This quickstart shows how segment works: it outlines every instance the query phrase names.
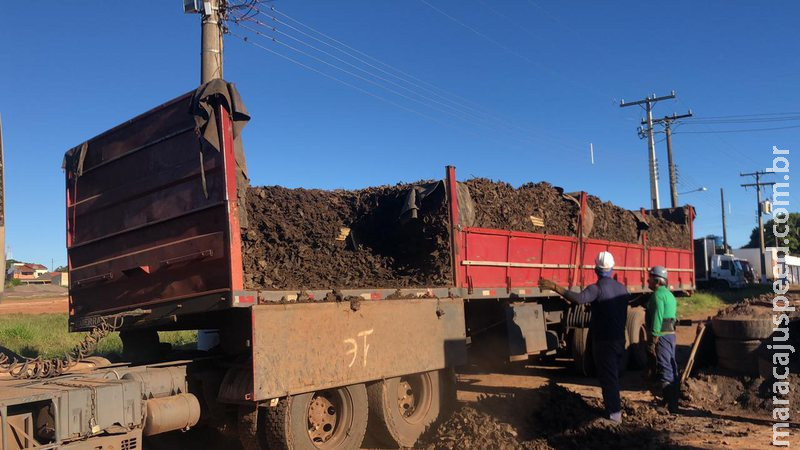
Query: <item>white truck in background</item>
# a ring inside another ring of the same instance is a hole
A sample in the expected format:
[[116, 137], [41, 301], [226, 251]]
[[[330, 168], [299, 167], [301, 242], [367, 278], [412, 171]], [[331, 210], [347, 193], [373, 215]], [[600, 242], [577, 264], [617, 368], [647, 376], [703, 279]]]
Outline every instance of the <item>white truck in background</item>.
[[[788, 277], [789, 284], [797, 284], [800, 280], [800, 256], [792, 255], [785, 255], [779, 260], [779, 255], [778, 248], [774, 247], [767, 247], [765, 251], [766, 277], [768, 281], [775, 281], [775, 268], [782, 263], [786, 265], [785, 271]], [[734, 256], [748, 261], [754, 270], [756, 281], [760, 280], [761, 272], [761, 267], [760, 250], [757, 248], [745, 248], [732, 250]], [[784, 273], [784, 270], [779, 271]]]
[[723, 252], [722, 248], [719, 248], [714, 237], [705, 237], [694, 240], [695, 273], [698, 286], [722, 288], [740, 288], [746, 286], [745, 270], [739, 260], [735, 255]]

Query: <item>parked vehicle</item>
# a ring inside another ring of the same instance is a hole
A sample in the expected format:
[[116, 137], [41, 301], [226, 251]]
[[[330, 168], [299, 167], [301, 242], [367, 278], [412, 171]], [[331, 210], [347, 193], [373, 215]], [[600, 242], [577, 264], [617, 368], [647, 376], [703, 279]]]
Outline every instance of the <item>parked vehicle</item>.
[[742, 288], [746, 283], [744, 268], [743, 268], [738, 258], [730, 254], [718, 254], [715, 250], [716, 246], [713, 238], [700, 238], [694, 240], [694, 248], [695, 268], [698, 285], [703, 286], [721, 288]]
[[[800, 283], [800, 256], [779, 253], [777, 248], [773, 247], [767, 247], [765, 252], [766, 270], [766, 275], [767, 281], [771, 282], [775, 280], [775, 273], [786, 273], [790, 284], [795, 284]], [[744, 248], [733, 250], [733, 254], [738, 258], [744, 259], [752, 266], [755, 276], [756, 282], [760, 282], [761, 274], [761, 267], [760, 250], [757, 248]]]
[[[555, 352], [572, 353], [580, 370], [589, 371], [588, 309], [570, 308], [536, 286], [542, 276], [579, 289], [594, 282], [593, 261], [600, 250], [615, 254], [617, 279], [635, 293], [647, 292], [647, 267], [657, 265], [667, 266], [672, 290], [695, 290], [694, 262], [690, 243], [692, 211], [680, 216], [690, 231], [685, 249], [648, 246], [646, 230], [637, 244], [589, 238], [583, 225], [588, 213], [586, 193], [577, 194], [579, 221], [574, 237], [462, 226], [455, 168], [447, 167], [443, 185], [448, 217], [451, 281], [448, 286], [365, 287], [355, 284], [334, 290], [325, 285], [296, 290], [245, 290], [242, 249], [245, 167], [240, 135], [246, 115], [233, 85], [212, 82], [112, 129], [69, 151], [65, 158], [67, 197], [67, 240], [70, 275], [69, 323], [72, 331], [120, 329], [127, 363], [69, 366], [70, 371], [46, 381], [16, 380], [37, 374], [35, 364], [0, 376], [0, 428], [3, 450], [39, 447], [73, 449], [138, 448], [143, 437], [200, 425], [212, 426], [237, 435], [245, 447], [359, 449], [366, 434], [381, 445], [408, 447], [449, 407], [455, 396], [453, 368], [468, 362], [468, 352], [512, 362]], [[220, 346], [207, 352], [174, 352], [158, 343], [157, 330], [219, 329]], [[633, 359], [643, 358], [643, 312], [631, 309], [627, 333]], [[660, 212], [640, 211], [644, 219]]]

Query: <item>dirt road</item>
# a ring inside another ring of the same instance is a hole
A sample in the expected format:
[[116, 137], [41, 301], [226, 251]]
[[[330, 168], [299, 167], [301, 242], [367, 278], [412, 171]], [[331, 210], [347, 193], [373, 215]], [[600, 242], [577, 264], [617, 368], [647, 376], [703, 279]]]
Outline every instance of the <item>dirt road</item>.
[[68, 313], [68, 301], [67, 297], [44, 297], [46, 298], [22, 299], [4, 299], [0, 305], [0, 314], [15, 314], [13, 313], [27, 314]]

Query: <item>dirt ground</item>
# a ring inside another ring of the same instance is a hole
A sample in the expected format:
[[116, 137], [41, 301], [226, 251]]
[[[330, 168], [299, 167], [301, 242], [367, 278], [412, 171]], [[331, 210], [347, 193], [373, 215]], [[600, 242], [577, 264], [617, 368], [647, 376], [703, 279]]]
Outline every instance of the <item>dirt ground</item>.
[[[612, 426], [599, 419], [602, 410], [601, 391], [595, 379], [575, 375], [567, 359], [558, 359], [545, 363], [533, 361], [511, 373], [488, 373], [468, 368], [458, 375], [458, 407], [456, 413], [446, 422], [428, 433], [418, 447], [428, 449], [538, 449], [647, 448], [715, 449], [732, 448], [761, 449], [771, 448], [772, 431], [771, 404], [757, 393], [763, 386], [760, 379], [732, 376], [704, 366], [688, 383], [690, 398], [682, 400], [679, 414], [669, 415], [657, 408], [638, 371], [628, 371], [622, 379], [624, 422], [623, 426]], [[0, 314], [17, 313], [33, 314], [66, 312], [67, 297], [23, 297], [24, 290], [0, 302]], [[188, 442], [218, 443], [214, 448], [239, 449], [239, 443], [203, 430], [194, 430], [151, 443], [145, 448], [177, 448], [163, 445], [172, 438], [184, 445]], [[678, 327], [677, 337], [679, 366], [683, 366], [696, 333], [696, 326]], [[800, 392], [793, 392], [791, 442], [800, 445]], [[792, 375], [792, 390], [800, 386], [800, 377]], [[727, 313], [744, 311], [744, 306], [726, 308]], [[706, 312], [694, 319], [707, 317]]]
[[12, 314], [16, 313], [27, 314], [62, 313], [68, 313], [68, 305], [67, 290], [65, 287], [50, 285], [23, 285], [10, 288], [6, 288], [0, 298], [0, 314]]
[[[568, 360], [556, 360], [546, 364], [533, 362], [511, 374], [472, 372], [460, 373], [458, 398], [462, 406], [451, 419], [429, 434], [422, 446], [428, 449], [558, 449], [653, 448], [711, 449], [734, 448], [759, 449], [772, 448], [772, 432], [771, 401], [765, 398], [765, 388], [772, 386], [763, 380], [726, 374], [712, 367], [701, 367], [696, 375], [689, 379], [679, 413], [671, 415], [658, 406], [642, 380], [642, 372], [629, 370], [622, 379], [623, 425], [614, 426], [601, 419], [602, 407], [601, 391], [596, 380], [575, 375]], [[678, 327], [677, 336], [679, 367], [685, 364], [696, 333], [696, 326]], [[790, 402], [792, 419], [791, 443], [800, 445], [800, 392], [791, 391]], [[800, 385], [800, 376], [792, 374], [789, 382], [794, 391]]]

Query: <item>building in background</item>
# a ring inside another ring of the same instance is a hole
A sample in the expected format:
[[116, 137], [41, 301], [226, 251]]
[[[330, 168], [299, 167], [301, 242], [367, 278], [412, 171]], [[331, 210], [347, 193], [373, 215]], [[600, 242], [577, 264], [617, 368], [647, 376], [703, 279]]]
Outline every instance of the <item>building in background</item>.
[[39, 264], [25, 263], [13, 263], [7, 274], [7, 278], [20, 280], [23, 281], [34, 280], [48, 273], [50, 271], [44, 266]]
[[69, 287], [69, 280], [67, 272], [51, 272], [49, 275], [50, 281], [52, 285], [57, 285], [65, 287]]

